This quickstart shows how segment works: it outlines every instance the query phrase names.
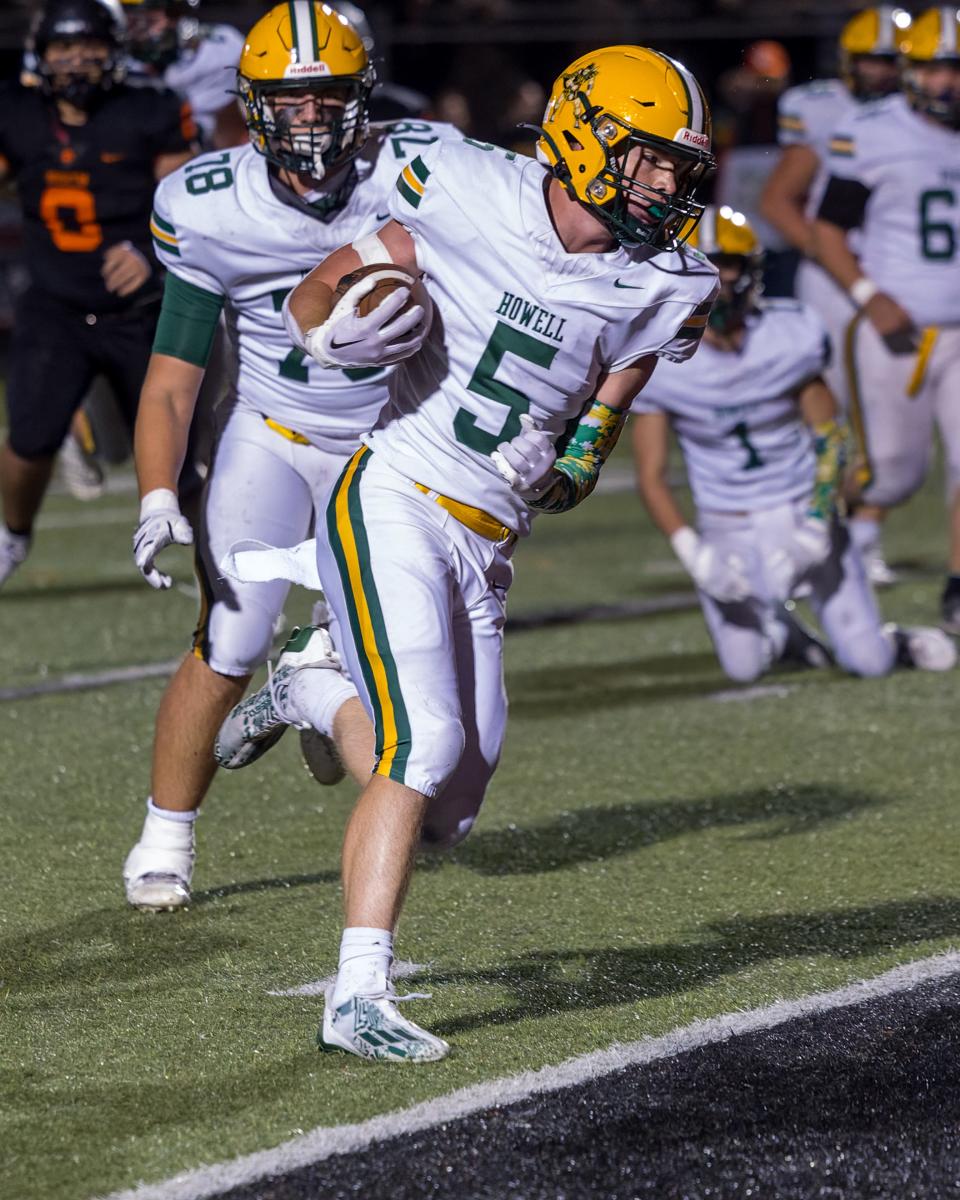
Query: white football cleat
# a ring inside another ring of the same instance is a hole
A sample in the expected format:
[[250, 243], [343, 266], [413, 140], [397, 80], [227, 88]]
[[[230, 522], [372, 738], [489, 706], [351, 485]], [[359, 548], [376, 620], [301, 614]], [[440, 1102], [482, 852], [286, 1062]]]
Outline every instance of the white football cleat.
[[863, 559], [868, 579], [875, 588], [890, 587], [900, 582], [898, 574], [889, 566], [885, 559], [882, 547], [878, 542], [864, 549], [863, 554]]
[[146, 843], [142, 840], [133, 847], [124, 863], [123, 878], [128, 903], [141, 910], [153, 912], [169, 911], [189, 905], [191, 898], [190, 886], [195, 858], [192, 823], [190, 827], [189, 848], [156, 842]]
[[29, 552], [32, 540], [30, 535], [14, 534], [5, 525], [0, 522], [0, 587], [26, 558]]
[[61, 479], [70, 495], [81, 501], [89, 501], [101, 497], [105, 490], [104, 472], [100, 464], [93, 455], [89, 453], [71, 432], [62, 444], [59, 457], [59, 468]]
[[954, 668], [957, 662], [957, 649], [953, 639], [940, 629], [932, 627], [902, 627], [888, 624], [884, 629], [895, 637], [898, 651], [898, 662], [902, 665], [921, 670], [943, 672]]
[[429, 997], [425, 994], [415, 993], [399, 997], [389, 988], [378, 994], [352, 996], [335, 1008], [332, 1003], [333, 987], [326, 994], [323, 1022], [317, 1037], [318, 1047], [324, 1051], [341, 1050], [365, 1058], [416, 1062], [439, 1061], [451, 1051], [447, 1042], [425, 1030], [403, 1016], [396, 1007], [397, 1002]]
[[329, 669], [340, 671], [341, 665], [328, 632], [323, 626], [306, 626], [293, 631], [267, 681], [260, 689], [240, 702], [228, 715], [221, 726], [214, 746], [214, 755], [219, 765], [227, 769], [239, 769], [255, 761], [278, 742], [291, 724], [305, 727], [289, 717], [284, 708], [292, 679], [298, 671], [305, 669]]

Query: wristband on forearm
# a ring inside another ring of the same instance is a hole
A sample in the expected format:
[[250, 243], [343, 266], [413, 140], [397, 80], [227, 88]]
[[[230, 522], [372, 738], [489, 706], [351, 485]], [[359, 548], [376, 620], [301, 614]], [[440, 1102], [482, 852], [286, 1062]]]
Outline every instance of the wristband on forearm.
[[576, 506], [590, 494], [596, 485], [600, 470], [616, 443], [626, 419], [627, 411], [615, 410], [599, 400], [594, 400], [570, 436], [563, 453], [554, 463], [552, 482], [538, 497], [528, 502], [530, 507], [540, 511], [554, 513], [564, 512]]
[[848, 289], [848, 294], [858, 308], [862, 309], [868, 304], [870, 300], [880, 292], [879, 286], [871, 279], [865, 276], [860, 276]]
[[829, 522], [835, 512], [842, 474], [846, 463], [847, 429], [833, 420], [813, 424], [812, 430], [816, 467], [814, 490], [807, 512], [808, 517]]

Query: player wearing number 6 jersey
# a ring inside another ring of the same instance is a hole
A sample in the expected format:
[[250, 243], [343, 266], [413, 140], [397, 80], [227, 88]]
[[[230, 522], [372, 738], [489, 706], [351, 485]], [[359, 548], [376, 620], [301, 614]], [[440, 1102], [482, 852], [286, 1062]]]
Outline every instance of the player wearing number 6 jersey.
[[[955, 8], [942, 7], [923, 12], [902, 35], [904, 93], [865, 107], [832, 135], [828, 179], [815, 226], [816, 253], [822, 264], [849, 294], [859, 310], [846, 333], [846, 364], [849, 378], [852, 422], [863, 454], [858, 469], [862, 500], [870, 508], [858, 511], [852, 523], [869, 529], [873, 509], [897, 506], [913, 494], [924, 479], [930, 458], [934, 422], [938, 425], [945, 446], [952, 511], [950, 578], [944, 593], [944, 623], [960, 633], [960, 407], [955, 403], [960, 379], [960, 19]], [[857, 230], [857, 255], [848, 239]], [[860, 545], [870, 540], [860, 532]]]
[[[123, 871], [129, 903], [146, 908], [173, 908], [188, 902], [193, 859], [193, 819], [215, 771], [212, 749], [215, 732], [267, 655], [289, 583], [240, 583], [223, 579], [218, 564], [232, 544], [249, 538], [287, 547], [305, 539], [330, 487], [387, 398], [387, 370], [380, 366], [325, 372], [291, 344], [280, 319], [284, 296], [320, 258], [350, 238], [360, 238], [383, 222], [397, 173], [409, 157], [454, 130], [419, 121], [369, 128], [365, 110], [374, 75], [359, 36], [344, 19], [313, 0], [278, 5], [252, 28], [240, 61], [238, 86], [253, 144], [201, 157], [163, 182], [156, 195], [151, 230], [157, 252], [169, 274], [137, 427], [136, 457], [143, 504], [134, 548], [138, 565], [152, 587], [170, 586], [154, 562], [162, 547], [194, 538], [174, 493], [190, 420], [221, 309], [235, 349], [235, 376], [205, 495], [196, 559], [203, 603], [193, 649], [173, 679], [158, 711], [151, 799], [142, 835]], [[360, 720], [358, 760], [365, 776], [372, 758], [372, 734], [351, 685], [335, 671], [324, 671], [329, 728], [352, 698]]]
[[[399, 1016], [389, 982], [393, 934], [420, 836], [450, 845], [468, 834], [499, 756], [507, 713], [502, 678], [502, 638], [513, 545], [537, 512], [563, 512], [587, 496], [622, 426], [627, 408], [660, 357], [681, 360], [695, 352], [715, 290], [716, 272], [701, 255], [682, 246], [682, 232], [700, 212], [692, 192], [711, 164], [709, 115], [699, 86], [684, 67], [648, 49], [621, 45], [583, 56], [556, 81], [544, 119], [539, 163], [474, 141], [436, 143], [419, 154], [399, 176], [377, 256], [421, 275], [436, 312], [426, 339], [391, 378], [391, 402], [343, 473], [326, 509], [317, 563], [328, 599], [340, 618], [347, 661], [377, 728], [377, 764], [348, 825], [343, 856], [346, 921], [337, 983], [328, 996], [320, 1044], [370, 1057], [436, 1059], [447, 1053], [447, 1043]], [[291, 294], [290, 332], [332, 369], [378, 357], [375, 317], [356, 317], [347, 294], [333, 310], [332, 289], [362, 258], [348, 245], [327, 259]]]
[[96, 0], [51, 0], [35, 26], [32, 42], [39, 64], [39, 84], [35, 88], [12, 84], [0, 89], [0, 178], [9, 175], [16, 183], [23, 212], [25, 256], [31, 286], [18, 302], [7, 387], [9, 434], [0, 456], [3, 521], [0, 525], [0, 586], [25, 557], [54, 461], [74, 414], [94, 376], [104, 374], [131, 429], [150, 348], [160, 291], [159, 273], [146, 228], [155, 181], [190, 157], [194, 129], [188, 111], [171, 91], [145, 93], [129, 87], [122, 80], [123, 29], [110, 10]]
[[[942, 670], [955, 664], [952, 642], [940, 630], [883, 628], [862, 561], [835, 509], [846, 433], [837, 424], [834, 400], [821, 376], [830, 354], [826, 328], [813, 309], [794, 301], [759, 302], [758, 289], [762, 258], [755, 235], [742, 214], [708, 208], [695, 237], [720, 271], [721, 289], [698, 355], [690, 364], [663, 364], [633, 406], [635, 448], [640, 489], [654, 519], [693, 578], [710, 633], [725, 673], [736, 681], [750, 682], [779, 660], [826, 666], [828, 655], [786, 606], [798, 584], [805, 584], [839, 666], [857, 675], [885, 675], [897, 661]], [[679, 439], [697, 512], [695, 530], [687, 525], [667, 483], [668, 429]]]

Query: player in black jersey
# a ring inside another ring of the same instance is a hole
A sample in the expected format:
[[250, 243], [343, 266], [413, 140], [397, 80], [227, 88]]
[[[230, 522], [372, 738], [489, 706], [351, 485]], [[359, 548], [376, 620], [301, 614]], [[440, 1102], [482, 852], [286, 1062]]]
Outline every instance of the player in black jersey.
[[131, 429], [151, 346], [161, 290], [160, 272], [150, 246], [149, 219], [155, 183], [193, 154], [195, 131], [189, 110], [172, 91], [131, 89], [122, 82], [122, 27], [101, 0], [50, 0], [32, 35], [41, 81], [39, 88], [13, 84], [0, 88], [0, 174], [15, 179], [23, 212], [25, 255], [31, 285], [17, 307], [7, 388], [10, 437], [0, 452], [0, 493], [4, 510], [0, 529], [0, 585], [23, 560], [29, 549], [32, 527], [48, 483], [55, 456], [92, 378], [105, 375]]

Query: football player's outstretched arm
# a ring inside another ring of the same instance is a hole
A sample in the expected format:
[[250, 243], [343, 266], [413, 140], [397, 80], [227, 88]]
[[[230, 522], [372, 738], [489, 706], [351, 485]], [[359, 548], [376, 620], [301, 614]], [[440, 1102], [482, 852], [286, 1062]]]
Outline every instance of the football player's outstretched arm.
[[193, 531], [187, 518], [181, 514], [177, 494], [177, 481], [184, 459], [191, 420], [205, 368], [169, 355], [154, 353], [151, 357], [140, 399], [134, 438], [135, 459], [141, 500], [139, 522], [133, 538], [134, 559], [146, 582], [155, 588], [164, 589], [172, 585], [172, 578], [158, 570], [154, 559], [169, 544], [190, 545], [193, 540]]
[[634, 462], [638, 491], [655, 525], [668, 538], [687, 524], [676, 502], [667, 480], [668, 462], [668, 438], [669, 420], [665, 411], [639, 413], [633, 417], [633, 440]]
[[499, 444], [493, 458], [499, 471], [532, 508], [542, 512], [559, 513], [567, 511], [585, 500], [595, 488], [601, 468], [619, 439], [633, 400], [649, 379], [656, 364], [656, 356], [648, 355], [629, 367], [601, 377], [595, 395], [586, 405], [577, 425], [558, 454], [548, 434], [535, 426], [528, 414], [521, 417], [522, 430], [511, 442]]
[[798, 399], [801, 415], [813, 434], [816, 468], [814, 490], [807, 513], [807, 518], [829, 522], [835, 513], [846, 459], [847, 430], [843, 423], [837, 420], [838, 412], [834, 396], [822, 378], [817, 377], [806, 384], [800, 392]]
[[810, 255], [812, 246], [812, 226], [805, 213], [805, 205], [818, 168], [819, 159], [810, 145], [790, 145], [785, 148], [779, 160], [768, 178], [761, 195], [760, 204], [761, 215], [776, 228], [790, 245], [805, 255]]

